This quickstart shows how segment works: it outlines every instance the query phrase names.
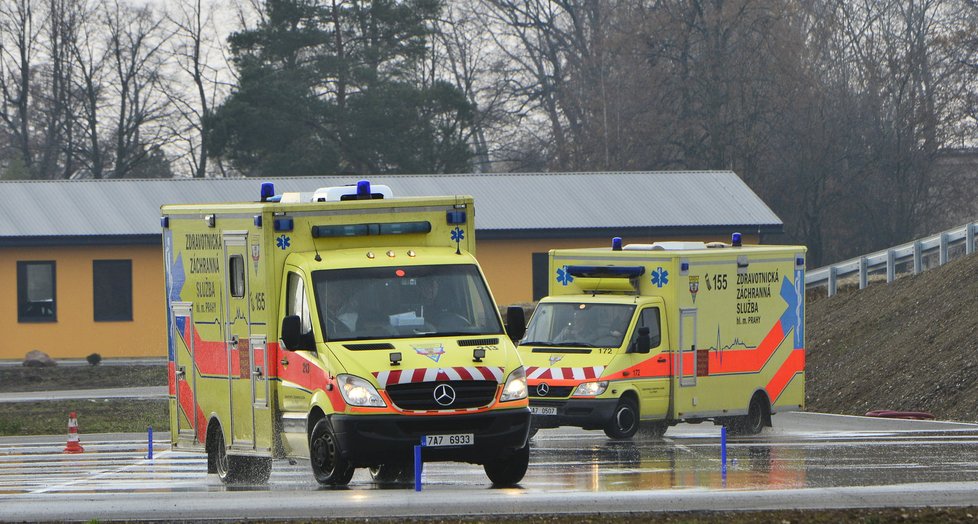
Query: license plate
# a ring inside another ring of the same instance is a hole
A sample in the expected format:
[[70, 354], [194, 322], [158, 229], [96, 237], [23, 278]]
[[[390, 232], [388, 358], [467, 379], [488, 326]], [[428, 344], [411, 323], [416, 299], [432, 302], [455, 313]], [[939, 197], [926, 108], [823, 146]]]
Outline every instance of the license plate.
[[557, 415], [557, 408], [553, 407], [535, 407], [531, 406], [530, 409], [531, 414], [538, 415]]
[[424, 446], [429, 447], [460, 446], [466, 446], [474, 444], [474, 438], [473, 434], [448, 434], [444, 435], [426, 435], [424, 438]]

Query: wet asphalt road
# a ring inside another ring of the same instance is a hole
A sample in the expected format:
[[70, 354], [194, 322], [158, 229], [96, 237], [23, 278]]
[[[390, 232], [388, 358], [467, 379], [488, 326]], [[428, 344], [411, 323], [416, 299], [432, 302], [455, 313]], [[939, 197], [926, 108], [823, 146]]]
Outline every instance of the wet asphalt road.
[[480, 466], [451, 463], [425, 464], [423, 492], [415, 493], [412, 485], [382, 489], [371, 482], [366, 471], [358, 471], [348, 489], [320, 489], [312, 478], [307, 462], [276, 461], [268, 486], [226, 488], [214, 476], [207, 476], [204, 455], [169, 452], [167, 442], [156, 441], [153, 460], [147, 459], [146, 435], [81, 435], [85, 454], [64, 455], [64, 437], [21, 437], [0, 439], [0, 520], [218, 519], [356, 517], [672, 511], [701, 510], [978, 505], [978, 425], [879, 419], [799, 413], [775, 415], [775, 427], [756, 437], [728, 439], [726, 475], [721, 471], [720, 428], [709, 424], [676, 426], [661, 440], [610, 441], [600, 432], [586, 432], [570, 428], [541, 431], [534, 439], [529, 471], [518, 489], [492, 489]]

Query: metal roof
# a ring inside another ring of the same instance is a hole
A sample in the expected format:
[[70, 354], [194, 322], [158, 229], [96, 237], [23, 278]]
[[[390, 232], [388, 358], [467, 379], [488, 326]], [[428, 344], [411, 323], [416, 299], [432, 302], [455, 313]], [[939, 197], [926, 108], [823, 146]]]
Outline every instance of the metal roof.
[[523, 236], [529, 232], [552, 234], [623, 230], [648, 230], [651, 235], [661, 230], [697, 231], [724, 230], [735, 225], [747, 232], [781, 232], [783, 223], [770, 209], [733, 171], [673, 171], [663, 172], [523, 173], [478, 174], [353, 176], [223, 179], [144, 179], [57, 181], [0, 181], [0, 239], [6, 241], [42, 237], [141, 237], [160, 234], [159, 206], [172, 203], [240, 202], [257, 200], [261, 182], [272, 181], [277, 192], [311, 192], [320, 187], [347, 185], [368, 177], [372, 183], [390, 185], [395, 196], [415, 196], [461, 194], [473, 195], [477, 203], [476, 229], [493, 237]]

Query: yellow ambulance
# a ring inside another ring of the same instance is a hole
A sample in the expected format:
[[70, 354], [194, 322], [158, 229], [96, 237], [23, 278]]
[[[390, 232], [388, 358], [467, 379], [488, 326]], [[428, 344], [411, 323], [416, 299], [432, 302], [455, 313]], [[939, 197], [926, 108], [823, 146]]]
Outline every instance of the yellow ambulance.
[[[166, 205], [161, 207], [169, 332], [170, 419], [173, 449], [207, 452], [209, 470], [226, 483], [268, 481], [273, 458], [309, 459], [315, 479], [323, 485], [347, 485], [357, 468], [368, 468], [378, 483], [413, 479], [414, 446], [422, 445], [424, 461], [460, 461], [482, 465], [494, 485], [515, 485], [527, 469], [529, 415], [525, 374], [513, 341], [509, 339], [474, 253], [474, 202], [470, 196], [394, 198], [391, 188], [362, 181], [355, 186], [322, 188], [311, 193], [276, 194], [271, 184], [263, 184], [256, 202], [197, 205]], [[509, 310], [515, 338], [521, 336], [522, 310]]]
[[549, 295], [538, 303], [518, 348], [526, 368], [532, 416], [532, 430], [566, 425], [598, 430], [615, 439], [631, 438], [638, 430], [661, 437], [669, 426], [682, 422], [710, 421], [728, 426], [734, 433], [755, 434], [771, 424], [772, 413], [805, 408], [804, 292], [805, 246], [743, 245], [737, 233], [730, 243], [672, 242], [624, 245], [617, 237], [610, 248], [550, 250]]

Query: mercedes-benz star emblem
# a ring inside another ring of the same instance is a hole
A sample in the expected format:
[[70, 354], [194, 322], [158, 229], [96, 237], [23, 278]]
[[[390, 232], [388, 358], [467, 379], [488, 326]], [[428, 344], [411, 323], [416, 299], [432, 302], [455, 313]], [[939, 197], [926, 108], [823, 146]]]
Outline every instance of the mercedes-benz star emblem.
[[536, 389], [538, 396], [547, 396], [550, 390], [549, 384], [545, 383], [540, 383], [537, 387]]
[[456, 396], [455, 390], [449, 384], [440, 384], [434, 388], [433, 395], [435, 400], [439, 405], [448, 407], [455, 402]]

